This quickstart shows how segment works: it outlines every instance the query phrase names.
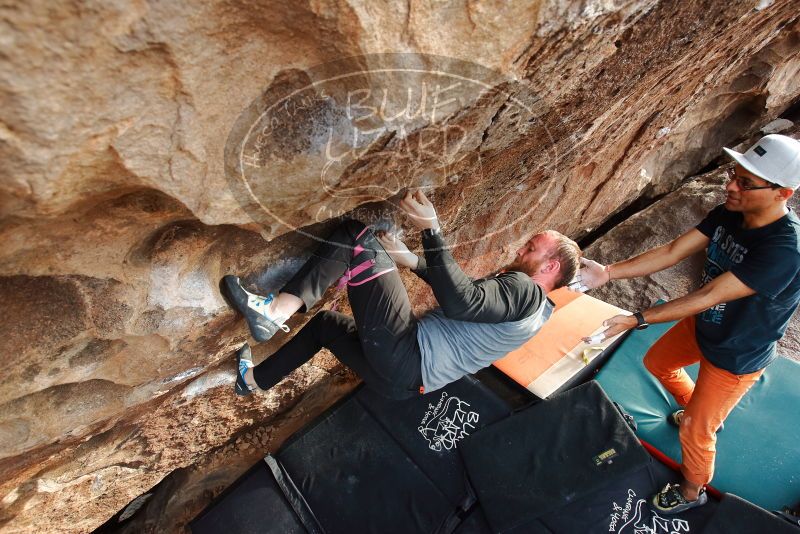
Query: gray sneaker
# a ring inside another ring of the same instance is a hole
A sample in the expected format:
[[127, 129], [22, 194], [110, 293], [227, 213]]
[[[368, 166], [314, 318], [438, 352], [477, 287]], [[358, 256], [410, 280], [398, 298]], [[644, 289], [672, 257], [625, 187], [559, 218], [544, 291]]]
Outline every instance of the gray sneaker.
[[679, 484], [667, 484], [660, 492], [653, 495], [649, 503], [651, 508], [656, 511], [666, 515], [677, 514], [690, 509], [706, 504], [708, 499], [705, 489], [701, 489], [697, 499], [693, 501], [688, 501], [681, 493]]
[[268, 311], [269, 305], [273, 299], [273, 294], [263, 297], [246, 291], [242, 286], [238, 277], [231, 275], [226, 275], [221, 282], [221, 287], [223, 295], [231, 306], [245, 317], [251, 334], [256, 341], [261, 342], [269, 340], [278, 330], [289, 331], [288, 326], [284, 325], [285, 318], [271, 316]]

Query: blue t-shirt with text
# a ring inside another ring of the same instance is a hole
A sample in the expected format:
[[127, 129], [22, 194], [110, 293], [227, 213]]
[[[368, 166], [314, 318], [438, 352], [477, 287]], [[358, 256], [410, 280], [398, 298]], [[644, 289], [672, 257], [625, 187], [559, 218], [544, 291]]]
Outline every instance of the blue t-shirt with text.
[[698, 224], [697, 229], [710, 239], [702, 280], [703, 285], [725, 272], [730, 272], [756, 293], [750, 296], [719, 304], [696, 315], [696, 338], [703, 354], [713, 365], [736, 374], [746, 374], [765, 368], [776, 356], [776, 341], [781, 338], [800, 299], [800, 221], [794, 211], [768, 225], [753, 229], [743, 228], [743, 214], [725, 209], [722, 204], [711, 211], [705, 219]]

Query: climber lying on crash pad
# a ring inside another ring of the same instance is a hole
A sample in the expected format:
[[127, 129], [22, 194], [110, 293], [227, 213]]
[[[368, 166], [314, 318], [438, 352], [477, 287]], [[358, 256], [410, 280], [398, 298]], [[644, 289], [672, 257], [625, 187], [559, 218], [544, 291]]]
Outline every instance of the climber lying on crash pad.
[[[310, 310], [334, 281], [346, 286], [353, 317], [329, 310], [320, 311], [291, 339], [258, 366], [254, 366], [247, 343], [237, 352], [238, 368], [236, 392], [244, 396], [257, 389], [269, 389], [324, 347], [357, 373], [369, 388], [386, 397], [400, 399], [433, 391], [486, 366], [529, 340], [549, 317], [554, 306], [545, 295], [571, 281], [578, 269], [580, 250], [575, 242], [553, 230], [535, 234], [517, 253], [513, 263], [498, 274], [473, 281], [462, 272], [445, 244], [434, 207], [421, 191], [407, 193], [399, 205], [421, 232], [424, 258], [412, 254], [403, 243], [387, 232], [376, 234], [360, 222], [349, 220], [339, 226], [276, 296], [260, 296], [244, 290], [237, 276], [224, 276], [221, 286], [229, 302], [246, 318], [252, 336], [261, 343], [280, 330], [288, 331], [285, 321], [296, 312]], [[414, 318], [407, 293], [395, 266], [407, 267], [430, 285], [440, 306], [420, 319]]]

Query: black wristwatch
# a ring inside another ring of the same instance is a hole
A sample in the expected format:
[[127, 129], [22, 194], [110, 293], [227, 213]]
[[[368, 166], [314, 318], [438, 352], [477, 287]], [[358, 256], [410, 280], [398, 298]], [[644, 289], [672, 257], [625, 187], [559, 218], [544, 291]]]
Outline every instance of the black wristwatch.
[[638, 324], [635, 328], [638, 330], [642, 330], [645, 329], [651, 325], [645, 320], [642, 312], [638, 311], [633, 314], [633, 315], [636, 319]]
[[441, 228], [427, 228], [422, 230], [422, 237], [424, 238], [428, 238], [436, 235], [440, 235], [441, 233]]

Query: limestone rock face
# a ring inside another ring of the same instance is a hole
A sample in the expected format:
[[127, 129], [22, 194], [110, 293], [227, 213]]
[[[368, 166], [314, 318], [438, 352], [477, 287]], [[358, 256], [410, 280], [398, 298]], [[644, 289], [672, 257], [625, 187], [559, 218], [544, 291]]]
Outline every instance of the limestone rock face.
[[[586, 257], [605, 264], [621, 261], [667, 243], [691, 229], [713, 208], [725, 200], [724, 184], [726, 180], [725, 172], [716, 170], [693, 179], [642, 211], [637, 213], [612, 229], [583, 251]], [[591, 295], [629, 310], [634, 311], [648, 307], [660, 299], [671, 300], [684, 295], [698, 288], [704, 260], [704, 253], [700, 253], [675, 266], [651, 275], [627, 280], [616, 280], [592, 291]]]
[[[290, 277], [342, 214], [409, 229], [394, 203], [407, 186], [424, 186], [435, 202], [457, 256], [471, 275], [501, 267], [528, 233], [550, 227], [579, 238], [640, 197], [663, 194], [719, 157], [721, 145], [735, 143], [782, 114], [800, 96], [800, 29], [795, 2], [613, 0], [427, 3], [383, 4], [358, 0], [162, 2], [115, 0], [105, 2], [27, 2], [0, 7], [0, 310], [0, 527], [4, 532], [91, 531], [161, 480], [193, 487], [174, 500], [181, 509], [146, 525], [159, 532], [178, 529], [251, 462], [355, 384], [355, 379], [328, 355], [320, 355], [267, 394], [242, 400], [232, 396], [233, 353], [247, 337], [245, 324], [226, 307], [216, 285], [223, 274], [239, 273], [253, 290], [275, 291]], [[411, 276], [403, 275], [418, 312], [432, 304], [430, 292]], [[268, 356], [285, 336], [255, 348], [256, 359]], [[696, 203], [694, 195], [678, 193], [675, 206]], [[145, 503], [144, 518], [167, 509]]]

